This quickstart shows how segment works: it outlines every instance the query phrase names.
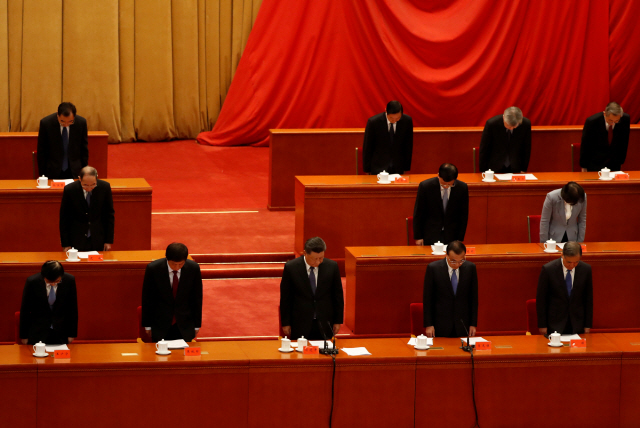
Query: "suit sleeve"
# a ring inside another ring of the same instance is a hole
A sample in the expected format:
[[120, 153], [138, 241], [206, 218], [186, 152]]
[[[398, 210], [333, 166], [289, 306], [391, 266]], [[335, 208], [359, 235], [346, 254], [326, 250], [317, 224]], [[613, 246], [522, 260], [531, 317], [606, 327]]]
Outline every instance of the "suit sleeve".
[[71, 202], [68, 189], [66, 187], [63, 191], [63, 194], [60, 207], [60, 216], [59, 220], [60, 238], [62, 248], [71, 246], [71, 241], [69, 220], [72, 214], [69, 211]]
[[105, 243], [113, 244], [114, 240], [115, 212], [113, 205], [113, 200], [111, 187], [109, 183], [105, 183], [107, 184], [105, 197], [102, 214], [103, 218], [102, 219], [104, 227], [104, 235]]
[[33, 299], [30, 292], [31, 288], [28, 280], [27, 280], [24, 287], [21, 305], [20, 314], [20, 322], [19, 335], [21, 339], [26, 339], [29, 337], [29, 333], [31, 326], [32, 315], [31, 317]]
[[344, 315], [344, 301], [342, 283], [338, 266], [336, 265], [333, 272], [332, 283], [332, 311], [333, 315], [332, 324], [342, 324]]
[[200, 267], [196, 262], [196, 268], [193, 286], [191, 296], [190, 308], [193, 320], [196, 328], [200, 328], [202, 323], [202, 313], [203, 291], [203, 285], [201, 271]]
[[527, 125], [527, 129], [525, 129], [524, 139], [522, 147], [521, 157], [522, 161], [521, 168], [522, 166], [522, 171], [527, 171], [531, 153], [531, 137], [532, 139], [531, 130], [531, 124], [528, 120]]
[[553, 205], [550, 194], [547, 194], [543, 206], [540, 223], [539, 242], [542, 243], [546, 242], [549, 238], [549, 231], [553, 210]]
[[593, 127], [594, 123], [588, 119], [587, 119], [583, 128], [580, 151], [580, 168], [589, 168], [591, 164], [591, 157], [593, 152], [594, 140], [595, 136]]
[[367, 173], [371, 173], [371, 163], [373, 155], [375, 148], [375, 137], [373, 127], [374, 126], [371, 119], [369, 119], [366, 124], [363, 143], [363, 171]]
[[458, 231], [457, 235], [462, 242], [465, 236], [468, 222], [469, 208], [469, 201], [468, 186], [465, 184], [463, 187], [464, 191], [462, 195], [462, 202], [461, 207], [459, 212]]
[[585, 312], [584, 317], [585, 322], [584, 327], [588, 328], [592, 328], [593, 314], [593, 294], [592, 275], [592, 271], [589, 266], [588, 274], [586, 282], [584, 301]]
[[547, 328], [547, 299], [548, 295], [549, 279], [548, 275], [547, 270], [543, 267], [540, 274], [538, 284], [536, 296], [536, 308], [539, 328]]
[[625, 163], [628, 148], [628, 144], [630, 135], [630, 118], [626, 112], [623, 116], [623, 118], [617, 126], [621, 126], [620, 132], [618, 136], [618, 140], [619, 142], [616, 146], [616, 151], [613, 155], [614, 159], [612, 161], [621, 165]]
[[577, 242], [584, 242], [585, 238], [586, 230], [587, 206], [587, 196], [585, 192], [585, 197], [582, 209], [578, 217], [578, 227]]
[[414, 240], [424, 239], [424, 229], [426, 220], [427, 202], [426, 188], [426, 184], [421, 183], [419, 186], [414, 207], [413, 220], [413, 224]]
[[155, 310], [155, 304], [154, 281], [152, 270], [149, 265], [146, 268], [143, 282], [142, 295], [142, 301], [141, 322], [143, 327], [152, 327]]
[[427, 265], [427, 268], [424, 281], [423, 296], [423, 327], [429, 327], [434, 325], [433, 322], [432, 306], [434, 287], [434, 272], [433, 268], [429, 265]]
[[411, 169], [412, 158], [413, 142], [413, 123], [411, 118], [409, 118], [407, 129], [407, 133], [404, 148], [404, 156], [405, 164], [403, 165], [403, 169], [405, 172]]
[[280, 286], [280, 306], [281, 326], [291, 326], [291, 321], [290, 317], [292, 309], [293, 300], [292, 295], [293, 291], [293, 287], [290, 270], [291, 270], [289, 265], [285, 264], [281, 281]]
[[83, 129], [81, 139], [81, 145], [80, 149], [81, 153], [81, 164], [83, 168], [88, 165], [89, 154], [88, 147], [88, 129], [86, 120], [84, 120]]
[[475, 265], [473, 265], [471, 291], [471, 308], [470, 325], [477, 327], [478, 323], [478, 304], [479, 306], [478, 297], [478, 285], [477, 270]]
[[483, 172], [489, 169], [490, 160], [492, 147], [492, 142], [489, 121], [487, 121], [483, 130], [480, 144], [479, 163], [479, 172]]
[[77, 332], [78, 328], [78, 317], [77, 294], [77, 289], [75, 279], [73, 276], [70, 280], [70, 284], [69, 293], [68, 312], [65, 316], [65, 329], [67, 337], [72, 337], [74, 338], [78, 336]]
[[47, 160], [49, 156], [49, 143], [46, 126], [41, 119], [38, 132], [37, 155], [37, 160], [40, 177], [43, 175], [48, 176], [47, 165]]

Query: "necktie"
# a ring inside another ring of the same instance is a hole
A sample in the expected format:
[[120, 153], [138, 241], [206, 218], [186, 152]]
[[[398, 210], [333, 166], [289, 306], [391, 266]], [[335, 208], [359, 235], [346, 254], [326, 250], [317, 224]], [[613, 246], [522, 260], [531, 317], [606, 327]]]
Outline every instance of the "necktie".
[[449, 189], [444, 189], [443, 200], [443, 209], [445, 213], [447, 208], [448, 202], [449, 197], [448, 194]]
[[177, 271], [172, 271], [173, 274], [172, 289], [174, 299], [175, 299], [177, 292], [179, 282], [178, 273]]
[[611, 125], [609, 125], [608, 130], [608, 143], [610, 144], [612, 143], [613, 135], [613, 126]]
[[508, 129], [507, 128], [506, 134], [507, 132], [507, 149], [506, 156], [504, 164], [505, 167], [510, 167], [510, 159], [509, 155], [510, 147], [510, 143], [512, 135], [512, 131]]
[[390, 124], [389, 131], [390, 138], [390, 142], [393, 143], [394, 137], [394, 124]]
[[565, 280], [566, 281], [567, 291], [569, 296], [571, 296], [572, 286], [571, 274], [571, 270], [568, 270], [567, 273]]
[[69, 139], [68, 132], [66, 127], [63, 127], [62, 134], [63, 148], [63, 152], [62, 171], [66, 171], [69, 167], [68, 158], [68, 153]]
[[53, 310], [53, 308], [56, 298], [56, 294], [55, 290], [53, 286], [50, 286], [50, 290], [48, 298], [48, 302], [51, 310]]
[[[90, 207], [91, 201], [91, 192], [87, 192], [86, 201], [88, 206]], [[91, 237], [91, 235], [90, 228], [88, 229], [87, 238]]]
[[457, 273], [457, 269], [452, 271], [451, 281], [453, 289], [454, 295], [456, 295], [457, 291], [458, 282]]
[[314, 272], [314, 267], [310, 267], [310, 271], [309, 278], [310, 283], [313, 294], [315, 295], [317, 286], [316, 285], [316, 280]]

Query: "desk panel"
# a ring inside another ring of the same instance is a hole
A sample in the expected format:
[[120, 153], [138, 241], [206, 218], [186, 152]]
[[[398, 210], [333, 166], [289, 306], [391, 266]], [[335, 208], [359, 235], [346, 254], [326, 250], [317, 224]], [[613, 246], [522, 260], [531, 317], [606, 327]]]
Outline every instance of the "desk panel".
[[[63, 189], [37, 189], [35, 180], [0, 180], [0, 251], [24, 252], [29, 251], [60, 251], [59, 213]], [[111, 185], [115, 212], [114, 250], [122, 251], [149, 250], [151, 246], [151, 226], [152, 188], [143, 178], [132, 178], [130, 179], [106, 179]]]

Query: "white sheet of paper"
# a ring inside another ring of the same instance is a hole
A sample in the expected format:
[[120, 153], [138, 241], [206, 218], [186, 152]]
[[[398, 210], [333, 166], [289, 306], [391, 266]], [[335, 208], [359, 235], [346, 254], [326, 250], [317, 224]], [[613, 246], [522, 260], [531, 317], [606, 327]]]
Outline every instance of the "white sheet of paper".
[[[408, 345], [416, 346], [416, 338], [412, 336], [407, 344]], [[428, 347], [433, 345], [433, 338], [428, 337], [427, 340]]]
[[78, 257], [81, 259], [88, 259], [89, 255], [99, 255], [100, 253], [96, 251], [89, 251], [87, 252], [78, 252]]
[[556, 244], [560, 249], [564, 249], [563, 248], [565, 244], [566, 243], [556, 243]]
[[[471, 345], [475, 345], [478, 342], [487, 342], [489, 341], [485, 339], [480, 337], [472, 337], [474, 338], [470, 338], [469, 341]], [[461, 338], [462, 341], [466, 343], [467, 339], [465, 338]]]
[[49, 353], [55, 352], [57, 350], [69, 350], [68, 346], [66, 344], [63, 344], [59, 345], [46, 345], [45, 347], [45, 351]]
[[62, 182], [65, 183], [65, 186], [69, 184], [74, 182], [74, 180], [72, 179], [55, 179], [51, 181], [58, 183], [58, 182]]
[[[324, 349], [324, 342], [323, 340], [319, 340], [317, 341], [309, 341], [309, 344], [313, 346], [317, 346], [322, 349]], [[333, 344], [331, 341], [327, 341], [328, 349], [333, 349]]]
[[503, 174], [495, 174], [495, 178], [499, 180], [503, 180], [510, 181], [514, 175], [517, 176], [525, 176], [525, 180], [538, 180], [536, 176], [533, 174], [518, 174], [507, 173]]
[[578, 334], [575, 334], [571, 335], [561, 335], [561, 341], [564, 342], [569, 342], [572, 340], [579, 340], [581, 339], [579, 335]]
[[395, 181], [396, 179], [401, 177], [401, 175], [399, 174], [390, 174], [389, 176], [389, 180], [391, 181]]
[[178, 349], [187, 348], [190, 346], [182, 339], [178, 339], [180, 340], [173, 340], [167, 341], [168, 343], [168, 348], [171, 349]]
[[357, 347], [355, 348], [341, 348], [342, 350], [350, 356], [354, 356], [371, 355], [365, 347]]

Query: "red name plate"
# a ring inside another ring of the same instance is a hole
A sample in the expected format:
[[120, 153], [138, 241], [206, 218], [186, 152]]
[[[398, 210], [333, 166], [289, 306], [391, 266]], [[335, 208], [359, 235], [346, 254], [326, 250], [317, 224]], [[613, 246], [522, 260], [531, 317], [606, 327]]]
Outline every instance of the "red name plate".
[[527, 178], [523, 175], [513, 175], [511, 181], [515, 182], [519, 182], [527, 180], [525, 179]]
[[65, 187], [65, 183], [63, 182], [52, 182], [51, 187], [52, 188], [63, 188]]
[[69, 359], [70, 359], [70, 350], [55, 350], [54, 354], [54, 358]]
[[303, 354], [319, 354], [319, 347], [317, 346], [305, 346], [303, 349]]
[[187, 347], [189, 348], [184, 348], [184, 355], [187, 356], [201, 356], [201, 348], [199, 347]]
[[586, 252], [587, 251], [587, 247], [586, 244], [581, 244], [581, 248], [583, 252]]
[[476, 342], [475, 345], [475, 349], [478, 350], [490, 350], [491, 348], [491, 342]]
[[474, 247], [466, 247], [466, 253], [467, 255], [472, 254], [476, 254], [476, 248]]
[[405, 183], [409, 181], [404, 177], [400, 177], [398, 178], [393, 182], [396, 183]]
[[101, 254], [97, 254], [99, 255], [89, 255], [88, 258], [89, 261], [103, 261], [103, 255]]
[[629, 180], [629, 174], [627, 173], [623, 173], [625, 174], [616, 174], [614, 178], [616, 180]]
[[570, 341], [570, 347], [573, 348], [586, 348], [586, 341], [587, 340], [583, 339], [576, 340], [575, 339]]

